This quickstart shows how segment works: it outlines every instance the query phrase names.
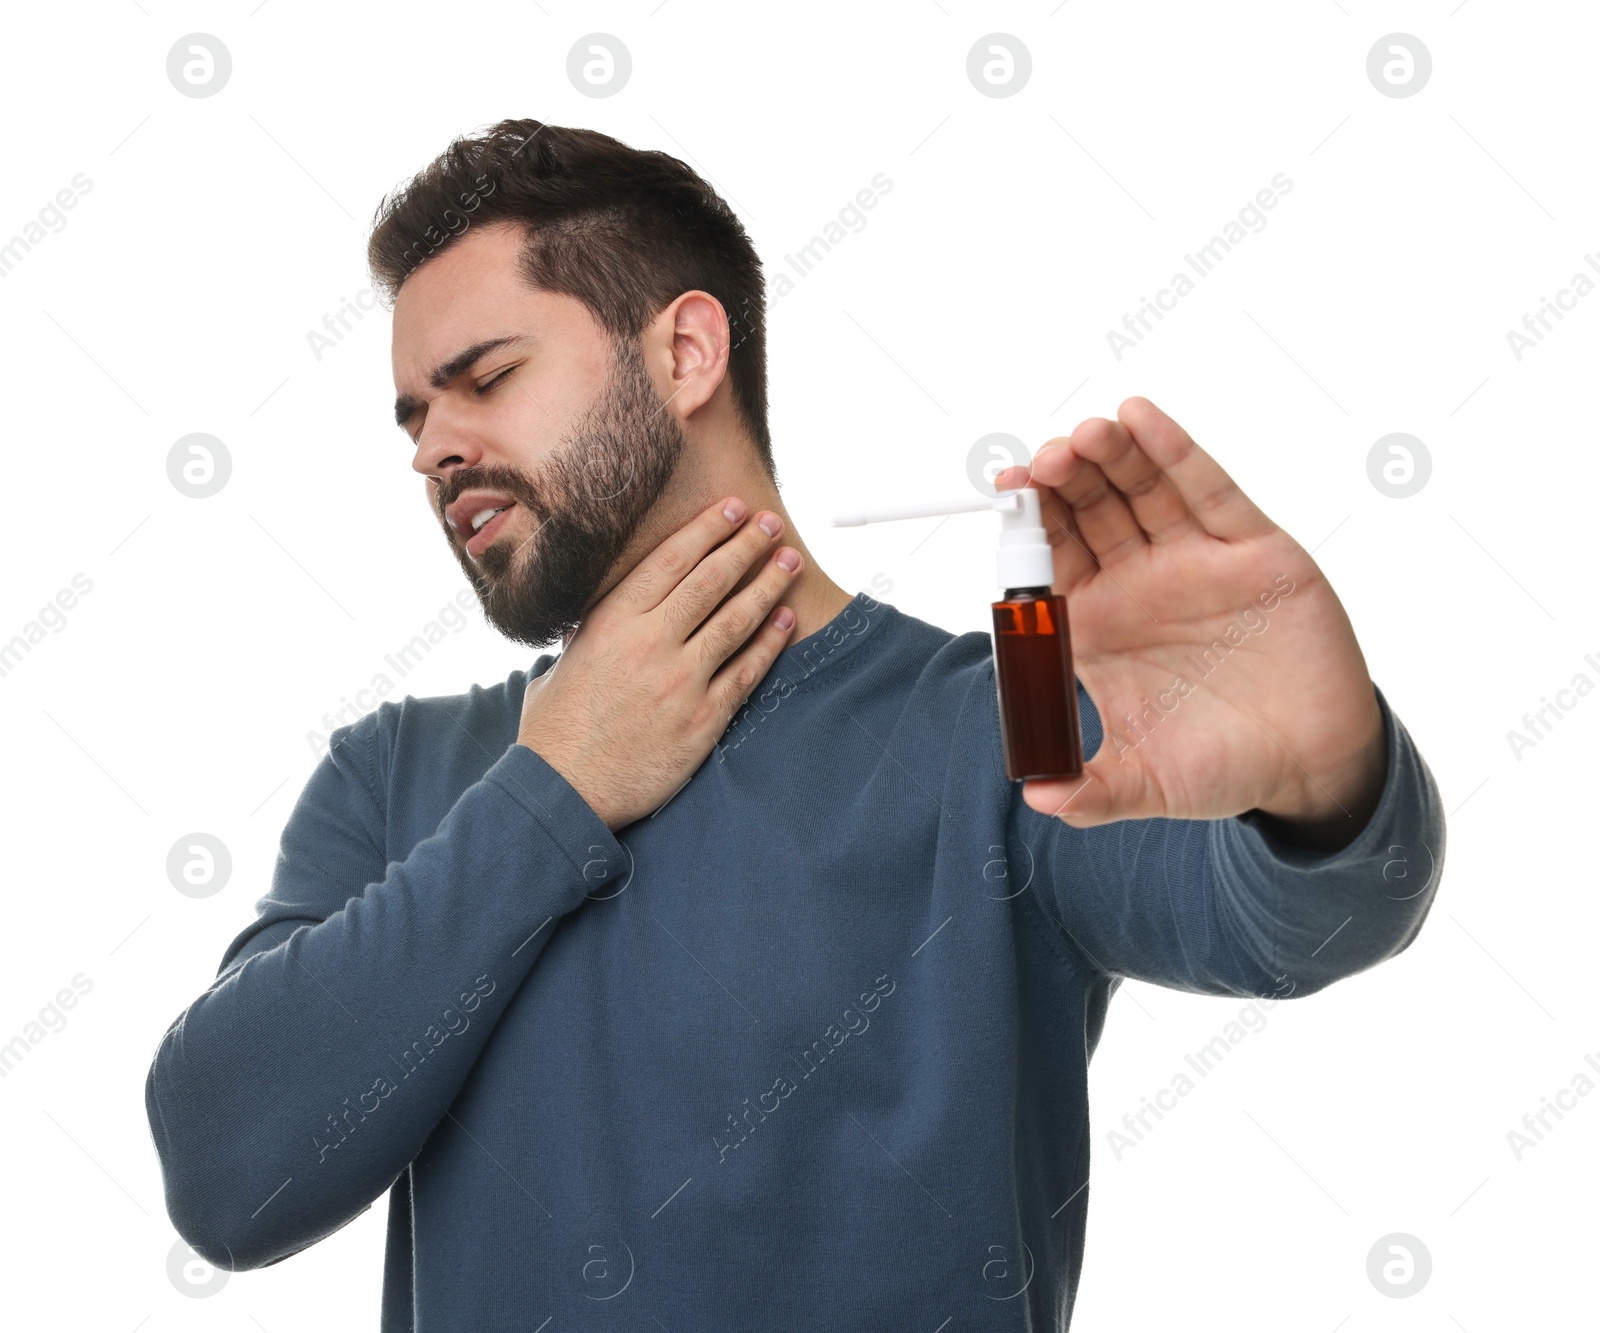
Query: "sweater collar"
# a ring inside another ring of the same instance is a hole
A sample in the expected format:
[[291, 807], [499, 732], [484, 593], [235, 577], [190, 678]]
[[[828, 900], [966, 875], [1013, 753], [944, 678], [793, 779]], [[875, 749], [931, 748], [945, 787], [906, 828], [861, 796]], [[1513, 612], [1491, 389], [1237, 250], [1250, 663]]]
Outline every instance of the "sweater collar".
[[795, 685], [846, 656], [878, 632], [882, 626], [900, 614], [894, 607], [875, 598], [865, 591], [859, 591], [839, 613], [823, 626], [803, 639], [788, 645], [780, 652], [771, 671]]

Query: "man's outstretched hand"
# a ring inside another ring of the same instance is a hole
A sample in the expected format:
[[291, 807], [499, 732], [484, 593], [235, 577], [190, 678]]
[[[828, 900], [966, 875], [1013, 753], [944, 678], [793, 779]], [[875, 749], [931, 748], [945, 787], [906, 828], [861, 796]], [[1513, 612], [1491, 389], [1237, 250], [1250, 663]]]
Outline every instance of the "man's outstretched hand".
[[1079, 828], [1133, 818], [1220, 819], [1258, 809], [1272, 831], [1303, 846], [1331, 850], [1344, 846], [1366, 826], [1386, 779], [1387, 742], [1376, 695], [1349, 618], [1310, 555], [1262, 512], [1180, 426], [1146, 398], [1122, 402], [1117, 420], [1091, 419], [1041, 447], [1029, 468], [1012, 467], [995, 477], [996, 488], [1036, 487], [1053, 552], [1055, 590], [1066, 596], [1075, 670], [1102, 718], [1105, 740], [1080, 778], [1025, 782], [1024, 801]]

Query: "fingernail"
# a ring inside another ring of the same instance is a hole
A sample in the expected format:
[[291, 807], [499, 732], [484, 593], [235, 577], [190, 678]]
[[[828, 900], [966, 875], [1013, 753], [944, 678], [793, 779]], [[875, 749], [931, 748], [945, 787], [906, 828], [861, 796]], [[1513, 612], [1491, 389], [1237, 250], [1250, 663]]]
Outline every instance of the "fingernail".
[[774, 617], [774, 625], [781, 630], [788, 630], [794, 622], [794, 614], [789, 608], [785, 607], [779, 610]]
[[776, 515], [768, 513], [763, 515], [758, 521], [763, 531], [770, 537], [775, 537], [781, 530], [781, 521]]
[[725, 516], [730, 523], [738, 523], [745, 515], [747, 511], [744, 502], [736, 497], [728, 501], [723, 510]]
[[792, 573], [799, 567], [800, 559], [797, 553], [786, 548], [776, 556], [776, 562], [783, 568]]

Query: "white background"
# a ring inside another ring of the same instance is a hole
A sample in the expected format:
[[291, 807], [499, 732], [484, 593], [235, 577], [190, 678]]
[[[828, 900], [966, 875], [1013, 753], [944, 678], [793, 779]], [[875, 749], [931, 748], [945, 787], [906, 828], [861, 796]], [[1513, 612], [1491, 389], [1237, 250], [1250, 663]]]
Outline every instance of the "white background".
[[[126, 1330], [375, 1328], [386, 1202], [313, 1249], [195, 1300], [167, 1278], [170, 1227], [143, 1104], [143, 1079], [163, 1029], [202, 990], [268, 884], [280, 829], [317, 756], [306, 738], [463, 588], [390, 415], [387, 314], [372, 313], [318, 361], [306, 335], [368, 284], [363, 243], [376, 201], [459, 135], [512, 115], [591, 127], [684, 158], [731, 200], [773, 274], [881, 171], [894, 183], [876, 210], [770, 311], [772, 425], [786, 504], [820, 564], [852, 592], [886, 574], [891, 604], [955, 632], [989, 628], [994, 520], [982, 516], [832, 531], [826, 517], [846, 495], [905, 502], [964, 494], [972, 442], [1000, 430], [1036, 446], [1137, 392], [1171, 412], [1320, 563], [1348, 608], [1375, 678], [1422, 750], [1451, 813], [1448, 870], [1421, 937], [1399, 958], [1272, 1014], [1142, 1142], [1116, 1159], [1106, 1132], [1236, 1016], [1241, 1002], [1126, 984], [1091, 1072], [1096, 1164], [1076, 1328], [1494, 1329], [1593, 1325], [1598, 1096], [1588, 1096], [1518, 1161], [1506, 1136], [1600, 1052], [1592, 985], [1595, 874], [1586, 855], [1600, 698], [1589, 696], [1519, 760], [1506, 733], [1600, 655], [1592, 598], [1596, 294], [1518, 361], [1505, 335], [1600, 253], [1593, 145], [1600, 21], [1580, 3], [964, 3], [954, 0], [801, 8], [720, 3], [171, 4], [8, 5], [0, 54], [7, 129], [0, 240], [18, 233], [80, 172], [93, 188], [0, 282], [8, 500], [0, 642], [82, 573], [94, 587], [0, 683], [8, 889], [0, 961], [0, 1044], [81, 973], [93, 990], [1, 1080], [8, 1326]], [[1117, 360], [1105, 337], [1280, 172], [1294, 190], [1136, 349]], [[456, 693], [533, 661], [474, 614], [388, 696]], [[565, 75], [567, 50], [590, 32], [613, 33], [633, 54], [631, 81], [611, 98], [581, 96]], [[234, 861], [226, 888], [205, 900], [179, 895], [165, 873], [169, 848], [196, 830], [222, 839]], [[234, 469], [219, 495], [195, 501], [167, 481], [168, 450], [191, 431], [220, 437]], [[981, 97], [965, 75], [968, 49], [997, 30], [1029, 47], [1033, 74], [1014, 97]], [[233, 75], [215, 97], [185, 98], [166, 79], [168, 49], [194, 31], [227, 44]], [[1414, 97], [1381, 96], [1365, 74], [1368, 48], [1395, 31], [1427, 44], [1434, 72]], [[1368, 481], [1368, 450], [1396, 430], [1424, 441], [1434, 470], [1421, 493], [1394, 500]], [[1396, 1300], [1367, 1279], [1367, 1251], [1388, 1232], [1414, 1234], [1433, 1256], [1425, 1289]]]

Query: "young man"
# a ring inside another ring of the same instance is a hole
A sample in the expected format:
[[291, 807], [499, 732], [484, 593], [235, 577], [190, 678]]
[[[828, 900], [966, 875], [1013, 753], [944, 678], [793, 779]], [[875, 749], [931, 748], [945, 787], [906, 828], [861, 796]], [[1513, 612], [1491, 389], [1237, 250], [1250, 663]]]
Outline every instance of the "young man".
[[271, 890], [225, 954], [217, 980], [165, 1034], [148, 1077], [147, 1102], [174, 1225], [202, 1257], [231, 1270], [280, 1262], [390, 1195], [383, 1329], [528, 1330], [577, 1316], [672, 1329], [1067, 1327], [1082, 1259], [1090, 1161], [1086, 1068], [1121, 977], [1217, 996], [1303, 997], [1399, 953], [1418, 933], [1437, 888], [1446, 835], [1435, 781], [1368, 672], [1346, 614], [1317, 567], [1172, 420], [1142, 398], [1041, 448], [1032, 469], [997, 481], [1039, 488], [1072, 624], [1087, 765], [1082, 780], [1009, 783], [1004, 775], [989, 635], [955, 635], [832, 582], [809, 558], [780, 501], [766, 422], [761, 265], [736, 217], [682, 162], [595, 134], [519, 120], [453, 145], [381, 209], [368, 257], [394, 314], [395, 407], [443, 534], [497, 628], [520, 643], [565, 646], [490, 689], [392, 703], [337, 731], [286, 825]]

